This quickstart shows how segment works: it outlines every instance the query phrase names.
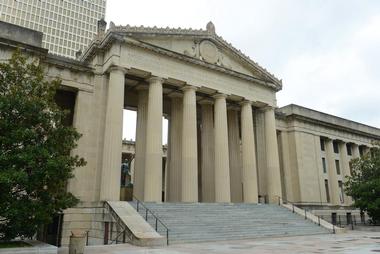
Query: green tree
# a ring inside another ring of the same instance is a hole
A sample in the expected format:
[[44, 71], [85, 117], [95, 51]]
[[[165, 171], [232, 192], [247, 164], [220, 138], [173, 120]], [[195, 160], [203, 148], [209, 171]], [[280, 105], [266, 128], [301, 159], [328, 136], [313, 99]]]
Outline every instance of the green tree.
[[64, 209], [75, 205], [79, 201], [70, 193], [66, 192], [67, 181], [73, 177], [73, 168], [85, 165], [84, 159], [77, 156], [71, 156], [70, 152], [76, 145], [77, 140], [82, 136], [73, 128], [65, 126], [63, 122], [67, 113], [58, 107], [54, 99], [57, 89], [61, 83], [58, 79], [50, 82], [44, 79], [43, 69], [39, 63], [22, 55], [18, 49], [9, 61], [0, 64], [0, 239], [9, 240], [18, 236], [25, 237], [32, 237], [41, 226], [51, 222], [53, 216]]
[[380, 149], [379, 144], [376, 144], [374, 148], [372, 148], [370, 153], [368, 153], [362, 157], [351, 161], [352, 165], [352, 172], [351, 176], [347, 178], [345, 185], [345, 191], [347, 195], [351, 196], [354, 200], [354, 206], [358, 208], [363, 212], [367, 212], [371, 219], [371, 222], [375, 224], [380, 224]]

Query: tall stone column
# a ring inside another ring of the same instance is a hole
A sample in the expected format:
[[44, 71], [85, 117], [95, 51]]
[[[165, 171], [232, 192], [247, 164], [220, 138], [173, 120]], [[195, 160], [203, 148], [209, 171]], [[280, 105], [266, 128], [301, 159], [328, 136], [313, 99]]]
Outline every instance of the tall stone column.
[[144, 201], [149, 202], [162, 202], [162, 127], [163, 105], [163, 99], [162, 88], [163, 78], [153, 77], [148, 80], [149, 84], [148, 101], [147, 121], [146, 140], [145, 169], [144, 196]]
[[239, 132], [238, 108], [234, 107], [229, 107], [227, 111], [228, 127], [228, 135], [229, 155], [230, 177], [231, 198], [231, 202], [236, 203], [241, 203], [243, 198], [242, 192], [241, 163], [240, 141]]
[[182, 99], [182, 94], [171, 94], [171, 107], [170, 124], [169, 143], [168, 168], [167, 177], [168, 181], [167, 188], [167, 201], [172, 202], [181, 202], [181, 188], [182, 176], [181, 172], [182, 162], [182, 110]]
[[88, 114], [92, 114], [94, 107], [94, 93], [85, 91], [78, 90], [76, 98], [73, 120], [73, 127], [77, 129], [78, 132], [82, 134], [82, 137], [78, 140], [76, 148], [72, 150], [72, 155], [77, 155], [86, 159], [87, 163], [84, 167], [76, 168], [73, 173], [74, 173], [75, 177], [71, 178], [68, 184], [68, 191], [72, 193], [82, 201], [95, 201], [96, 179], [95, 177], [89, 177], [95, 175], [96, 161], [96, 146], [93, 145], [95, 132], [92, 119], [88, 119]]
[[213, 102], [209, 100], [203, 100], [200, 102], [201, 106], [201, 113], [202, 117], [201, 128], [201, 145], [202, 159], [201, 164], [202, 198], [202, 202], [215, 202], [215, 185], [214, 162], [214, 134], [213, 111]]
[[115, 201], [120, 199], [120, 189], [121, 167], [122, 143], [123, 112], [124, 104], [125, 70], [116, 66], [110, 69], [108, 87], [105, 128], [104, 135], [103, 164], [101, 181], [100, 196], [100, 200], [110, 200]]
[[359, 145], [355, 144], [352, 144], [352, 150], [353, 150], [352, 152], [353, 158], [360, 158], [360, 156]]
[[335, 156], [333, 148], [333, 141], [330, 139], [326, 139], [326, 153], [328, 165], [328, 171], [330, 190], [331, 204], [336, 205], [340, 205], [339, 193], [339, 189], [335, 162]]
[[274, 203], [278, 202], [278, 196], [282, 197], [281, 184], [281, 180], [279, 159], [277, 139], [276, 129], [275, 122], [275, 115], [274, 108], [270, 107], [265, 110], [264, 116], [265, 120], [265, 133], [266, 151], [267, 173], [267, 191], [268, 199], [270, 203]]
[[253, 123], [252, 109], [252, 105], [249, 101], [245, 101], [242, 103], [241, 114], [241, 119], [242, 153], [242, 157], [243, 167], [242, 171], [243, 193], [244, 203], [258, 203], [258, 192], [257, 171], [256, 164], [255, 141]]
[[187, 86], [183, 88], [184, 93], [183, 98], [183, 110], [182, 133], [182, 189], [181, 202], [198, 202], [198, 171], [197, 148], [197, 126], [196, 103], [196, 87], [191, 86]]
[[148, 99], [148, 88], [141, 85], [138, 89], [138, 106], [137, 110], [136, 133], [135, 160], [134, 180], [133, 191], [134, 195], [140, 200], [144, 199], [145, 162], [146, 142], [146, 131], [147, 121]]
[[215, 165], [214, 163], [215, 171], [215, 202], [231, 202], [230, 189], [229, 159], [228, 135], [227, 120], [226, 99], [226, 95], [222, 94], [218, 94], [214, 96], [215, 100], [214, 111], [214, 137]]

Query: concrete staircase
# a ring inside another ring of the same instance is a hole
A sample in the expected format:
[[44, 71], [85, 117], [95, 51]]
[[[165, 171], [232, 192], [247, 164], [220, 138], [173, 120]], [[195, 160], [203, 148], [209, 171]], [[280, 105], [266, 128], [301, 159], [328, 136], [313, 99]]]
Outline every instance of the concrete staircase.
[[[169, 229], [169, 240], [170, 244], [177, 243], [202, 242], [207, 242], [229, 240], [248, 239], [264, 237], [307, 235], [329, 233], [327, 230], [282, 207], [277, 205], [259, 204], [233, 204], [199, 203], [143, 203], [153, 212], [166, 224]], [[158, 232], [165, 237], [166, 231], [158, 223]], [[148, 221], [155, 229], [155, 221], [153, 216], [148, 216]], [[140, 208], [139, 213], [145, 218], [145, 210]], [[136, 207], [136, 202], [131, 202], [132, 206]]]

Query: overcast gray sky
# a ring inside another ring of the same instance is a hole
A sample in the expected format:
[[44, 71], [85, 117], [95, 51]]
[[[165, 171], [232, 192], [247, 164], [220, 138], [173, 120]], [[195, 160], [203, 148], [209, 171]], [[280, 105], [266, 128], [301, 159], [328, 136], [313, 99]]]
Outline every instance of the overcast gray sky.
[[[132, 1], [120, 0], [107, 0], [106, 21], [112, 21], [117, 25], [138, 25], [163, 27], [204, 28], [210, 19], [215, 25], [217, 34], [221, 36], [283, 81], [283, 90], [277, 94], [278, 107], [293, 103], [380, 128], [380, 115], [379, 111], [380, 87], [380, 1], [376, 0], [369, 1], [337, 0], [330, 1], [314, 0], [268, 0], [262, 1], [250, 0], [202, 0], [183, 1], [177, 0], [136, 0]], [[124, 137], [134, 136], [133, 132]]]

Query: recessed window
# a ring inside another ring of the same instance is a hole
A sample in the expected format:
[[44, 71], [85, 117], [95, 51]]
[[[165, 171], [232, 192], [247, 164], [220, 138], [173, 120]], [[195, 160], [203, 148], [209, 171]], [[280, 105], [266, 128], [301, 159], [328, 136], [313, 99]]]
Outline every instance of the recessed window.
[[338, 181], [338, 184], [340, 192], [340, 202], [343, 203], [344, 203], [344, 194], [343, 183], [342, 181]]
[[327, 169], [326, 160], [325, 158], [322, 158], [323, 172], [323, 173], [327, 173]]
[[335, 163], [337, 175], [340, 175], [341, 173], [340, 169], [340, 165], [339, 160], [335, 160]]
[[338, 141], [333, 141], [333, 147], [334, 153], [337, 153], [338, 155], [339, 151], [339, 145]]
[[359, 152], [360, 156], [363, 156], [364, 154], [364, 147], [363, 146], [359, 146]]
[[325, 151], [325, 138], [324, 140], [321, 136], [320, 141], [321, 151]]
[[349, 143], [346, 144], [347, 150], [347, 155], [352, 156], [352, 145]]

